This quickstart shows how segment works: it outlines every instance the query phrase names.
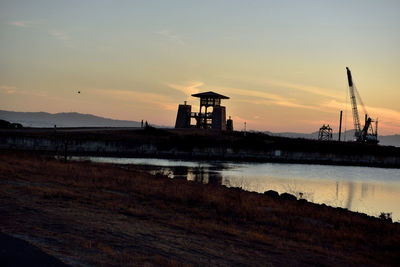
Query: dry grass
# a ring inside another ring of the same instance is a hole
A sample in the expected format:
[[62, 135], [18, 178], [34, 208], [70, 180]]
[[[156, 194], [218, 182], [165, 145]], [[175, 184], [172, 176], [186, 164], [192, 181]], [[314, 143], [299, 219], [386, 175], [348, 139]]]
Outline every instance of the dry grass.
[[264, 265], [267, 259], [271, 264], [282, 264], [367, 265], [396, 265], [400, 259], [400, 226], [361, 214], [300, 201], [286, 201], [270, 198], [264, 195], [215, 185], [207, 185], [180, 180], [172, 180], [162, 176], [154, 176], [138, 171], [132, 166], [124, 167], [84, 162], [72, 162], [64, 163], [48, 157], [22, 153], [2, 152], [0, 156], [0, 210], [1, 230], [7, 233], [25, 235], [46, 240], [41, 242], [31, 241], [50, 253], [60, 257], [66, 257], [69, 263], [77, 262], [99, 266], [137, 265], [160, 266], [212, 265]]

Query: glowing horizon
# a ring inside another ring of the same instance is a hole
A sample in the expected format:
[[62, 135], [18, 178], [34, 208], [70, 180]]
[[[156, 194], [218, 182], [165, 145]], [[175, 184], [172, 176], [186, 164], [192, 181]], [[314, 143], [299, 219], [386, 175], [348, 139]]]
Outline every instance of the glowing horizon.
[[83, 1], [72, 4], [68, 1], [38, 1], [33, 4], [29, 1], [1, 1], [0, 6], [0, 34], [2, 41], [0, 45], [0, 109], [16, 111], [74, 112], [87, 113], [114, 119], [141, 121], [143, 119], [158, 125], [174, 126], [178, 105], [186, 101], [196, 109], [199, 101], [189, 95], [204, 91], [214, 91], [232, 98], [223, 102], [234, 121], [234, 128], [240, 130], [246, 121], [247, 129], [276, 132], [315, 132], [324, 124], [329, 124], [337, 133], [340, 109], [347, 113], [343, 128], [353, 129], [345, 67], [350, 67], [356, 85], [371, 117], [379, 119], [379, 135], [400, 134], [399, 78], [400, 19], [397, 14], [400, 4], [396, 1], [338, 1], [332, 2], [310, 1], [255, 1], [247, 2], [222, 0], [218, 1]]

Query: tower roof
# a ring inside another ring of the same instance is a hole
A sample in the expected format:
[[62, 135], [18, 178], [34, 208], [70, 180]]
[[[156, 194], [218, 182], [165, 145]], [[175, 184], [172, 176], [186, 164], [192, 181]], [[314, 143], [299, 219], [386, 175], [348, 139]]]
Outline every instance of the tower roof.
[[210, 91], [201, 93], [193, 94], [192, 95], [193, 97], [206, 98], [223, 99], [229, 99], [229, 97], [223, 95]]

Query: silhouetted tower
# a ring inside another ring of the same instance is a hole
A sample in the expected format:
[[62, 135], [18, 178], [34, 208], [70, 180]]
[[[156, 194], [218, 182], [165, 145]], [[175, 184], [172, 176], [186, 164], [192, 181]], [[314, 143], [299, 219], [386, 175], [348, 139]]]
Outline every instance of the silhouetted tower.
[[187, 105], [186, 100], [183, 105], [181, 104], [179, 105], [178, 110], [177, 117], [176, 121], [175, 128], [190, 128], [191, 112], [191, 105]]
[[[195, 94], [191, 96], [200, 98], [200, 108], [199, 112], [191, 112], [191, 106], [185, 104], [183, 105], [179, 105], [178, 110], [176, 123], [174, 128], [188, 128], [193, 127], [205, 129], [227, 130], [226, 112], [226, 108], [223, 106], [221, 106], [221, 99], [229, 99], [229, 97], [224, 96], [211, 91], [207, 92]], [[196, 125], [192, 126], [190, 124], [191, 118], [194, 118], [196, 121]], [[230, 129], [233, 130], [233, 122], [234, 121], [230, 120]]]
[[[192, 115], [196, 120], [196, 127], [205, 129], [209, 128], [221, 130], [226, 130], [226, 110], [224, 106], [221, 106], [221, 99], [229, 99], [229, 97], [224, 96], [211, 91], [207, 92], [195, 94], [191, 96], [200, 98], [200, 108], [199, 112]], [[212, 112], [207, 112], [210, 107], [212, 108]]]

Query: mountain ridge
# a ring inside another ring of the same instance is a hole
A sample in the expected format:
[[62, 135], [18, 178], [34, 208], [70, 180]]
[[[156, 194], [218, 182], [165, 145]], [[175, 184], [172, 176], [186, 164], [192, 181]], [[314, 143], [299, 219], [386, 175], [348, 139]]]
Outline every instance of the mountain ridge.
[[141, 122], [136, 121], [124, 120], [118, 120], [94, 115], [90, 114], [85, 114], [74, 112], [49, 113], [47, 112], [21, 112], [0, 110], [0, 119], [6, 120], [15, 123], [21, 123], [25, 127], [54, 127], [55, 125], [58, 127], [141, 127]]

